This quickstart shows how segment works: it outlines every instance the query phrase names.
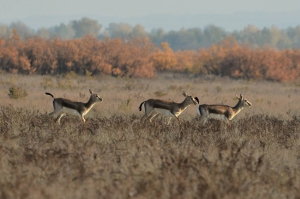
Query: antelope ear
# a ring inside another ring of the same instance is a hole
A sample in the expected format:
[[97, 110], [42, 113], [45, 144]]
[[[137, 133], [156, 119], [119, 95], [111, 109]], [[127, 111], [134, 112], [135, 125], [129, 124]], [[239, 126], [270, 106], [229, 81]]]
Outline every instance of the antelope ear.
[[239, 99], [241, 99], [237, 96], [236, 94], [236, 98]]
[[182, 93], [186, 98], [187, 95], [184, 90]]
[[195, 99], [199, 105], [199, 101], [198, 97], [195, 97]]
[[240, 93], [240, 98], [243, 99], [242, 93], [241, 95]]
[[93, 94], [91, 90], [89, 89], [90, 94]]

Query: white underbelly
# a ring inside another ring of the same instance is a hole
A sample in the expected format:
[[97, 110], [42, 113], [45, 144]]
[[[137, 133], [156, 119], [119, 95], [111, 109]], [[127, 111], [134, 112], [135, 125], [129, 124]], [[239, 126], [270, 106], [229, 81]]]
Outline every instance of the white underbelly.
[[171, 116], [169, 117], [174, 116], [169, 110], [156, 108], [152, 110], [154, 111], [153, 112], [161, 114], [167, 116]]
[[63, 107], [62, 112], [69, 114], [76, 115], [80, 115], [77, 110], [65, 107]]
[[219, 114], [209, 114], [208, 118], [214, 119], [221, 120], [225, 121], [226, 119], [227, 118], [223, 115]]

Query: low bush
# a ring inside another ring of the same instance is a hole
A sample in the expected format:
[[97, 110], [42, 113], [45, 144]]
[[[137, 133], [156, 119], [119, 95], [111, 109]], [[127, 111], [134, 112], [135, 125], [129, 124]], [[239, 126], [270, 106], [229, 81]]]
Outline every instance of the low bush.
[[28, 94], [26, 90], [20, 87], [14, 86], [13, 86], [9, 88], [9, 92], [8, 94], [10, 98], [15, 99], [23, 98], [27, 96]]

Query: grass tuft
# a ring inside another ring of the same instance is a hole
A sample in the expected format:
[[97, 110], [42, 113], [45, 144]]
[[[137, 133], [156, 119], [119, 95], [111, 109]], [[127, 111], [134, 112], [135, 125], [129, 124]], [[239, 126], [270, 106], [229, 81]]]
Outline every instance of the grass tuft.
[[11, 106], [0, 106], [0, 113], [0, 176], [0, 194], [5, 198], [20, 198], [26, 195], [31, 198], [38, 198], [43, 197], [58, 198], [62, 196], [70, 198], [126, 198], [130, 197], [145, 198], [257, 198], [265, 197], [274, 198], [288, 197], [292, 198], [299, 195], [298, 187], [300, 180], [299, 163], [298, 159], [300, 143], [299, 139], [300, 119], [297, 115], [288, 121], [262, 114], [257, 114], [240, 119], [225, 128], [223, 123], [212, 120], [202, 127], [197, 120], [184, 121], [181, 127], [175, 122], [170, 125], [165, 125], [164, 119], [158, 117], [153, 123], [139, 121], [140, 117], [134, 115], [114, 115], [109, 118], [97, 116], [93, 118], [88, 118], [85, 124], [80, 123], [77, 117], [66, 117], [62, 119], [62, 125], [57, 125], [52, 118], [43, 113], [22, 108], [15, 108]]

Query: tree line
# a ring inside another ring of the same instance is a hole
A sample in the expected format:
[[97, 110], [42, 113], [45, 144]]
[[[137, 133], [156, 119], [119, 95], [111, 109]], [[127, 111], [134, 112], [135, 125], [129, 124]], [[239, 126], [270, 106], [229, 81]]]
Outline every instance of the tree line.
[[142, 77], [151, 78], [158, 72], [170, 71], [171, 72], [188, 73], [196, 75], [211, 74], [236, 78], [259, 80], [286, 81], [294, 81], [299, 80], [300, 66], [300, 48], [279, 50], [271, 47], [255, 48], [245, 44], [241, 44], [233, 37], [227, 37], [221, 42], [214, 44], [207, 48], [201, 48], [197, 50], [182, 50], [174, 51], [167, 42], [162, 42], [160, 46], [156, 46], [149, 37], [134, 37], [128, 40], [123, 40], [119, 38], [99, 40], [96, 36], [91, 35], [87, 35], [81, 38], [65, 40], [59, 38], [49, 39], [44, 39], [40, 36], [36, 36], [23, 40], [17, 30], [13, 29], [10, 37], [0, 39], [0, 69], [4, 72], [24, 74], [59, 75], [67, 74], [71, 72], [84, 75], [108, 74], [109, 75], [123, 77]]
[[177, 31], [169, 31], [167, 32], [162, 29], [154, 29], [149, 32], [147, 32], [143, 26], [138, 24], [134, 26], [124, 23], [111, 23], [104, 29], [98, 21], [87, 18], [81, 18], [83, 19], [71, 21], [66, 24], [62, 23], [56, 26], [48, 28], [41, 28], [36, 31], [30, 28], [20, 21], [12, 23], [9, 25], [0, 24], [0, 38], [9, 38], [12, 29], [16, 29], [19, 33], [22, 39], [26, 39], [34, 36], [38, 36], [44, 39], [53, 39], [58, 37], [63, 40], [67, 40], [81, 38], [88, 34], [97, 37], [99, 40], [119, 38], [126, 40], [136, 37], [148, 37], [155, 45], [159, 45], [163, 42], [167, 42], [172, 50], [197, 50], [200, 48], [210, 47], [212, 45], [222, 41], [228, 37], [234, 37], [236, 41], [242, 44], [246, 44], [254, 48], [259, 48], [267, 46], [279, 49], [296, 48], [300, 48], [300, 25], [295, 27], [290, 27], [286, 29], [280, 29], [275, 26], [268, 28], [267, 27], [260, 29], [252, 25], [248, 25], [242, 30], [230, 32], [225, 31], [223, 28], [212, 25], [210, 25], [204, 28], [193, 28], [185, 29], [183, 28]]

